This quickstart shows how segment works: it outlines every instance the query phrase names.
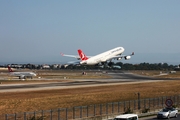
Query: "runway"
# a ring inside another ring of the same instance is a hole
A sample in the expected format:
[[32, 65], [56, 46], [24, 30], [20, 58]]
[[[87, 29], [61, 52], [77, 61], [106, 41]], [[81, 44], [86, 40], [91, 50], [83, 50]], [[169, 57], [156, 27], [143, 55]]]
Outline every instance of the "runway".
[[[154, 82], [166, 80], [164, 79], [159, 79], [159, 78], [143, 76], [137, 75], [130, 73], [118, 71], [109, 71], [108, 74], [109, 75], [113, 77], [110, 79], [71, 79], [66, 81], [52, 82], [51, 81], [44, 83], [36, 83], [18, 84], [0, 84], [0, 92], [18, 92], [27, 91], [44, 90], [61, 89], [66, 89], [82, 87], [86, 87], [111, 85], [128, 84], [134, 84], [146, 82]], [[165, 79], [167, 80], [169, 80], [169, 79]]]

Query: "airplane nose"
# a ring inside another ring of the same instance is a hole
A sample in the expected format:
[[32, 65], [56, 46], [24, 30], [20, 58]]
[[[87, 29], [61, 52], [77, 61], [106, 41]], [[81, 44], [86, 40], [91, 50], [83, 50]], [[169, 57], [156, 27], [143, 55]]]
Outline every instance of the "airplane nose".
[[124, 53], [124, 51], [125, 49], [123, 47], [121, 48]]
[[32, 76], [36, 76], [36, 74], [34, 73], [32, 73]]

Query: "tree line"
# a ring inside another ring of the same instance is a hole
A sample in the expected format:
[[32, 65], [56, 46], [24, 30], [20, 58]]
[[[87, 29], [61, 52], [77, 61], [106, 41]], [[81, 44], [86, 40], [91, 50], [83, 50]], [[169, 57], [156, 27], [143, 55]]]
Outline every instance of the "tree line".
[[122, 70], [174, 70], [176, 66], [172, 65], [168, 65], [167, 63], [147, 63], [143, 62], [145, 63], [136, 64], [132, 64], [126, 63], [124, 64], [120, 62], [115, 64], [120, 65]]
[[[35, 69], [52, 69], [56, 70], [63, 69], [75, 69], [73, 70], [77, 69], [79, 70], [81, 69], [85, 70], [86, 68], [87, 70], [94, 69], [102, 69], [107, 70], [107, 69], [124, 70], [180, 70], [180, 65], [176, 66], [178, 65], [170, 65], [166, 63], [145, 63], [147, 62], [137, 64], [125, 63], [119, 62], [113, 63], [115, 62], [110, 62], [112, 63], [108, 63], [103, 65], [95, 65], [89, 66], [91, 65], [87, 66], [83, 65], [65, 64], [60, 64], [46, 65], [50, 67], [46, 68], [48, 67], [44, 68], [43, 65], [26, 64], [22, 65], [14, 64], [9, 65], [14, 68], [24, 69], [22, 68]], [[3, 67], [7, 67], [7, 65], [3, 65], [5, 66], [1, 66]]]
[[[143, 62], [145, 63], [136, 64], [126, 63], [119, 62], [115, 63], [111, 63], [111, 66], [80, 66], [74, 65], [70, 65], [65, 69], [113, 69], [128, 70], [178, 70], [177, 65], [176, 66], [174, 65], [169, 65], [166, 63], [147, 63]], [[116, 67], [119, 66], [119, 68]]]

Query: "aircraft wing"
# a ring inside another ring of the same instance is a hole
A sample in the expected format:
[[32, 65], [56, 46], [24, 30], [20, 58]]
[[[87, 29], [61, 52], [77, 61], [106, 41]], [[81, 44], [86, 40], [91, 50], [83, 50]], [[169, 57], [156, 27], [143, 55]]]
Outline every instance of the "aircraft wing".
[[134, 53], [133, 51], [132, 54], [128, 55], [121, 55], [112, 57], [110, 60], [115, 59], [116, 60], [120, 60], [124, 58], [126, 60], [130, 59], [132, 55], [133, 57]]
[[60, 53], [62, 56], [71, 57], [75, 58], [79, 60], [80, 60], [80, 59], [79, 55], [69, 55], [61, 53]]
[[19, 76], [20, 78], [24, 78], [26, 76], [21, 74]]

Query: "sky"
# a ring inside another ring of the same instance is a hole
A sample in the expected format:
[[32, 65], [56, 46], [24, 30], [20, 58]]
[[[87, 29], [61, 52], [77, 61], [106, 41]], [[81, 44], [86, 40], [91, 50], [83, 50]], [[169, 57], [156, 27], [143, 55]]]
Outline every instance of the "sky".
[[180, 57], [180, 1], [178, 0], [88, 0], [21, 0], [0, 0], [0, 63], [30, 63], [37, 62], [41, 63], [54, 62], [62, 62], [76, 59], [63, 57], [59, 54], [62, 52], [66, 54], [77, 55], [77, 49], [82, 49], [85, 54], [90, 56], [95, 55], [113, 48], [121, 46], [125, 48], [124, 56], [125, 55], [135, 51], [135, 55], [128, 61], [123, 60], [120, 62], [139, 63], [146, 62], [157, 63], [161, 62], [174, 63], [179, 63]]

